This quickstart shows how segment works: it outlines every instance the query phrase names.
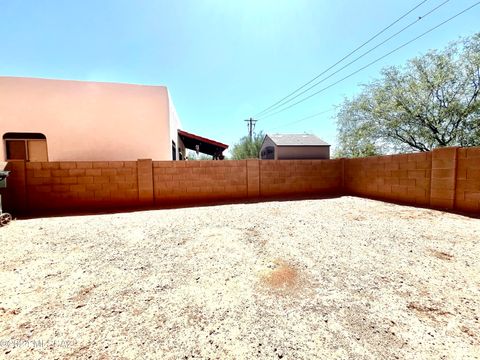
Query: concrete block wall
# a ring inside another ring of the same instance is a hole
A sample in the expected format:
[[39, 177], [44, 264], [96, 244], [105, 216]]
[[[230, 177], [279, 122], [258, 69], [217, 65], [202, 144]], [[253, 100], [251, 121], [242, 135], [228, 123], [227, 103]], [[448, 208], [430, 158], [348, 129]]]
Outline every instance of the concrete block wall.
[[153, 161], [149, 159], [134, 161], [94, 162], [30, 162], [16, 161], [8, 163], [7, 170], [12, 170], [7, 189], [0, 189], [5, 210], [17, 214], [54, 210], [65, 212], [77, 209], [98, 210], [105, 208], [172, 206], [184, 204], [200, 204], [215, 201], [233, 201], [302, 196], [354, 195], [414, 205], [480, 214], [480, 147], [464, 148], [436, 148], [433, 152], [350, 159], [320, 160], [276, 160], [204, 161]]
[[470, 148], [459, 148], [457, 154], [456, 182], [455, 191], [455, 208], [462, 211], [471, 212], [480, 214], [480, 147], [474, 147]]
[[420, 153], [349, 159], [345, 159], [345, 168], [344, 181], [345, 193], [350, 194], [412, 204], [422, 206], [430, 206], [431, 178], [431, 162], [432, 155], [429, 151], [428, 153]]
[[169, 205], [204, 202], [233, 199], [246, 199], [248, 196], [247, 173], [247, 160], [242, 160], [238, 161], [153, 161], [153, 180], [154, 202], [157, 205]]
[[140, 159], [137, 163], [138, 199], [139, 205], [146, 206], [152, 206], [154, 203], [154, 195], [153, 176], [152, 159]]
[[437, 149], [432, 152], [432, 171], [431, 182], [430, 203], [431, 207], [453, 209], [455, 205], [456, 172], [458, 148], [449, 147]]
[[276, 197], [286, 195], [337, 195], [342, 193], [342, 158], [335, 160], [270, 160], [260, 161], [260, 187], [259, 191], [261, 197]]
[[247, 160], [247, 196], [250, 198], [256, 198], [260, 197], [260, 162], [257, 160], [251, 159], [253, 160]]
[[136, 161], [92, 162], [25, 162], [26, 174], [26, 209], [36, 212], [45, 209], [72, 209], [94, 207], [101, 203], [101, 207], [124, 206], [136, 204], [138, 200], [137, 180], [137, 165]]

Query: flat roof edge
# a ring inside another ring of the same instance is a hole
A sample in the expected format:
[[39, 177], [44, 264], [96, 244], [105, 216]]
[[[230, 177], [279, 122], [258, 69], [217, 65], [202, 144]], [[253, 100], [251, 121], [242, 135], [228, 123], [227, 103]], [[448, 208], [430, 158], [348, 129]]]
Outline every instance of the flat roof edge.
[[108, 81], [86, 80], [73, 79], [53, 78], [36, 77], [18, 76], [12, 76], [0, 75], [0, 79], [8, 79], [31, 80], [43, 81], [62, 82], [76, 82], [80, 83], [103, 84], [116, 85], [129, 86], [148, 87], [159, 88], [163, 88], [168, 89], [167, 85], [160, 85], [144, 84], [136, 83], [120, 82]]

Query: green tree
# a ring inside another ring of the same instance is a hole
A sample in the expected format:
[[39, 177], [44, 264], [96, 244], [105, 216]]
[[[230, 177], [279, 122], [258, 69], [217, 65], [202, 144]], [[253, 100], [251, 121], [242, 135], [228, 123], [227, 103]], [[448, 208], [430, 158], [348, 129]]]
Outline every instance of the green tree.
[[234, 145], [232, 149], [231, 156], [232, 160], [238, 160], [252, 158], [259, 158], [259, 155], [264, 136], [263, 132], [258, 132], [260, 133], [255, 134], [251, 140], [248, 136], [241, 138], [239, 142]]
[[480, 32], [474, 36], [451, 43], [442, 51], [431, 51], [424, 55], [410, 60], [405, 67], [391, 67], [383, 69], [379, 80], [363, 86], [362, 92], [354, 98], [344, 100], [337, 113], [338, 137], [338, 147], [336, 155], [349, 157], [364, 156], [386, 153], [416, 151], [428, 151], [436, 147], [449, 146], [467, 146], [480, 145]]

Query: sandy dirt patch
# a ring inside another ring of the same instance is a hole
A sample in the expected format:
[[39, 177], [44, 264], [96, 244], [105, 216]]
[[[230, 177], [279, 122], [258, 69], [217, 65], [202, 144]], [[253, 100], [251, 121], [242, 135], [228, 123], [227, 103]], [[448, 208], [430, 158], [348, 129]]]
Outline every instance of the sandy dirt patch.
[[351, 197], [335, 199], [261, 203], [100, 215], [17, 220], [0, 230], [1, 243], [0, 272], [0, 359], [135, 359], [140, 358], [191, 359], [480, 359], [480, 220], [442, 212], [395, 205]]

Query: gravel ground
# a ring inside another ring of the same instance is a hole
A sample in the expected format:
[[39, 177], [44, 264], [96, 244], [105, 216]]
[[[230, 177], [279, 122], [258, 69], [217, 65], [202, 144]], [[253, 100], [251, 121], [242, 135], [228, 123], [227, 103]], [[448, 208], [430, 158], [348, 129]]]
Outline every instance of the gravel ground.
[[480, 359], [480, 220], [442, 212], [395, 205], [352, 197], [332, 199], [233, 205], [101, 215], [18, 220], [0, 229], [2, 249], [0, 263], [0, 358], [15, 359], [91, 358], [96, 359], [129, 359], [146, 358], [179, 359], [195, 358], [209, 359]]

